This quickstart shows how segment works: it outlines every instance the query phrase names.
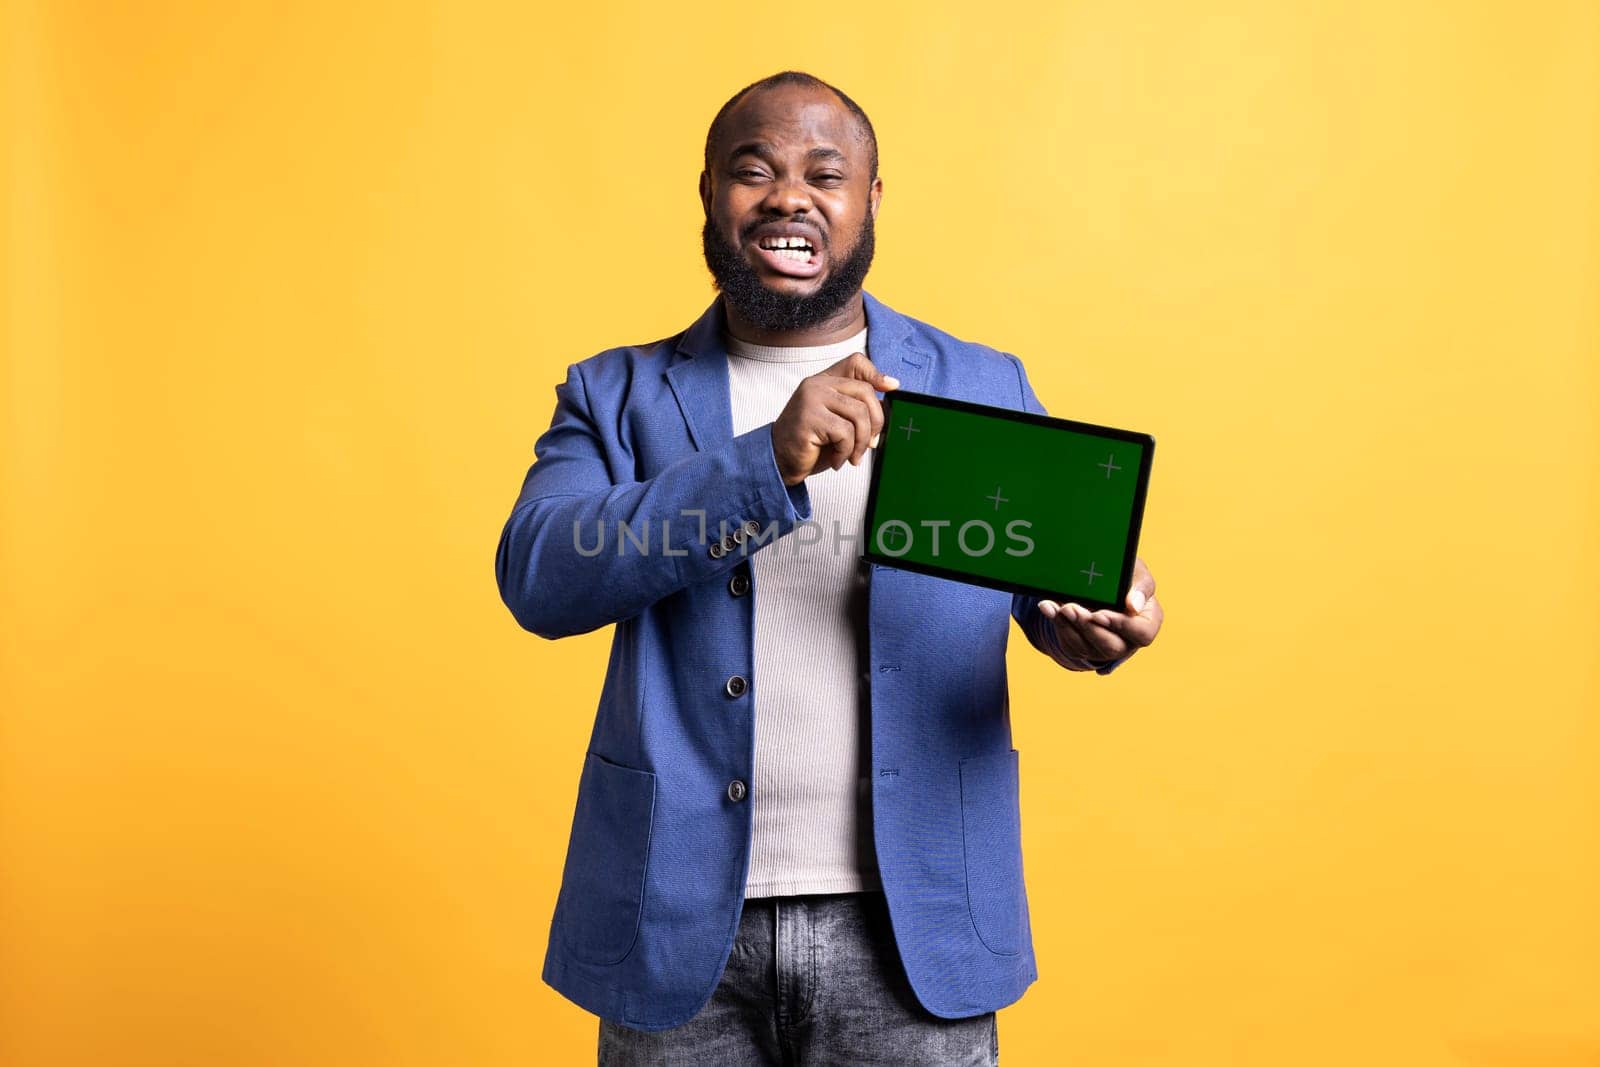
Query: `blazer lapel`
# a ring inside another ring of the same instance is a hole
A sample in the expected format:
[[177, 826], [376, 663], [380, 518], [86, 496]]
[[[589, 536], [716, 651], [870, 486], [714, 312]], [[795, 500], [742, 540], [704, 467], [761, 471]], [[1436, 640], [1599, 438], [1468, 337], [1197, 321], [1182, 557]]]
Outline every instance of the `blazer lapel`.
[[879, 370], [899, 380], [901, 389], [918, 391], [922, 389], [929, 373], [930, 353], [915, 344], [906, 318], [863, 290], [863, 299], [868, 329], [868, 347], [871, 360]]
[[682, 336], [676, 348], [677, 359], [665, 372], [697, 450], [708, 451], [722, 447], [732, 439], [732, 417], [727, 368], [728, 354], [722, 339], [723, 318], [720, 295]]

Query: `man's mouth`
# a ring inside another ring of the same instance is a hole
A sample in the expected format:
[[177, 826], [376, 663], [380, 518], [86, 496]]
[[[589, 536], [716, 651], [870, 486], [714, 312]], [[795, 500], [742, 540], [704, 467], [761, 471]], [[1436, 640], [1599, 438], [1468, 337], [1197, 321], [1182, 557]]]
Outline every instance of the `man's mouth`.
[[808, 278], [816, 276], [822, 269], [823, 255], [809, 237], [793, 236], [770, 236], [760, 238], [753, 242], [758, 259], [775, 272], [796, 278]]

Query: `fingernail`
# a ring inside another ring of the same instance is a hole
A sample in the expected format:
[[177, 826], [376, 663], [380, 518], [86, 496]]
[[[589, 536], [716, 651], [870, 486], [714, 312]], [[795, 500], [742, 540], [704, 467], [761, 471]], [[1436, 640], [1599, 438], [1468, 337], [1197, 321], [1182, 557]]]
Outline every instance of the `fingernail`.
[[1135, 613], [1141, 612], [1146, 602], [1145, 597], [1142, 591], [1136, 589], [1131, 592], [1129, 596], [1129, 601]]
[[879, 444], [881, 434], [874, 434], [869, 444], [869, 448], [877, 448]]
[[898, 388], [900, 384], [899, 380], [892, 376], [884, 376], [884, 383], [889, 388]]

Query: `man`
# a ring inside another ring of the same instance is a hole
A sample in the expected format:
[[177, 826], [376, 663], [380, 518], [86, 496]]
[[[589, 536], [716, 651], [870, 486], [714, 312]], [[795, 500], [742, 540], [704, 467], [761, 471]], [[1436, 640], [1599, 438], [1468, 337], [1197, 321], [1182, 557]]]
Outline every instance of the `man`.
[[586, 757], [542, 978], [600, 1018], [601, 1063], [995, 1063], [995, 1010], [1016, 1000], [1036, 977], [1021, 859], [1017, 752], [1012, 748], [1003, 655], [1012, 618], [1035, 647], [1069, 670], [1108, 673], [1155, 637], [1163, 618], [1149, 570], [1139, 560], [1126, 611], [1095, 611], [862, 563], [861, 537], [872, 450], [883, 425], [881, 393], [902, 387], [1042, 413], [1019, 360], [897, 313], [863, 291], [882, 193], [874, 131], [864, 112], [844, 94], [810, 75], [784, 71], [741, 90], [712, 121], [700, 183], [704, 252], [720, 295], [688, 330], [656, 343], [609, 350], [572, 365], [496, 552], [499, 593], [523, 628], [552, 639], [616, 623], [612, 652]]

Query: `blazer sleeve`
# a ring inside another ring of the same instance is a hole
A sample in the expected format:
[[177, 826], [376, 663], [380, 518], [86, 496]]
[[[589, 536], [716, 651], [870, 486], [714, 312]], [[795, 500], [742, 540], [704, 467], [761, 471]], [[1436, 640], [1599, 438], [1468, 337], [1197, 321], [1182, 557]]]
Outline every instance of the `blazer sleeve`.
[[[1054, 625], [1037, 609], [1041, 598], [1018, 593], [1013, 595], [1012, 614], [1033, 646], [1067, 669], [1076, 670], [1094, 669], [1098, 675], [1108, 675], [1128, 659], [1133, 653], [1107, 661], [1089, 661], [1077, 659], [1067, 654], [1058, 641]], [[1049, 414], [1029, 384], [1021, 359], [1009, 353], [1004, 353], [1015, 369], [1018, 378], [1023, 409], [1036, 414]]]
[[[810, 518], [810, 502], [803, 482], [791, 488], [784, 484], [773, 455], [770, 423], [736, 436], [721, 448], [688, 454], [645, 481], [613, 480], [604, 442], [592, 412], [581, 366], [572, 364], [557, 391], [557, 402], [550, 426], [535, 443], [535, 458], [500, 536], [494, 568], [501, 598], [521, 627], [549, 639], [582, 633], [634, 616], [666, 596], [738, 566], [750, 549], [768, 543]], [[737, 530], [740, 541], [727, 551], [713, 551]]]

